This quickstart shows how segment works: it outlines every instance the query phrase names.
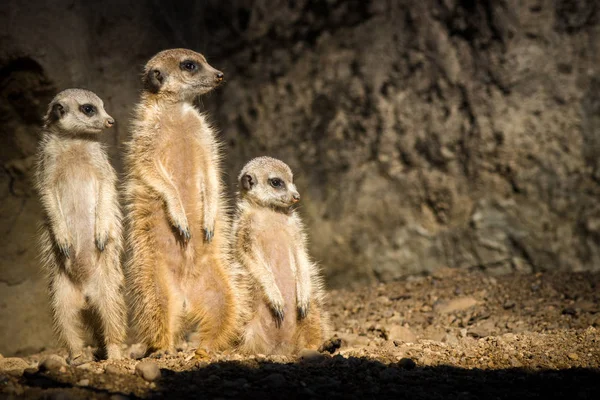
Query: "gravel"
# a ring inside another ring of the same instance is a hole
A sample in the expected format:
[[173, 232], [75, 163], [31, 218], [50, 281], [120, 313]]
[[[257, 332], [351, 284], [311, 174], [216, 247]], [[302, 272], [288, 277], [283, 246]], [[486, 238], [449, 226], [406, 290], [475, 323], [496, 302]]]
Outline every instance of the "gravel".
[[[179, 352], [155, 358], [96, 361], [85, 364], [85, 368], [64, 365], [65, 350], [52, 350], [18, 359], [0, 359], [0, 394], [36, 399], [47, 398], [185, 398], [201, 396], [208, 398], [325, 398], [329, 399], [362, 398], [490, 398], [499, 399], [522, 398], [595, 398], [600, 372], [600, 339], [598, 307], [600, 300], [600, 275], [556, 273], [490, 278], [477, 272], [466, 274], [448, 270], [429, 276], [370, 286], [354, 290], [337, 290], [330, 293], [330, 307], [334, 332], [318, 351], [305, 349], [297, 356], [241, 355], [234, 352], [216, 353], [198, 358], [192, 345]], [[576, 310], [575, 314], [562, 312], [570, 308]], [[7, 372], [16, 368], [17, 374]], [[92, 347], [85, 350], [92, 355]], [[30, 368], [39, 364], [39, 370]]]

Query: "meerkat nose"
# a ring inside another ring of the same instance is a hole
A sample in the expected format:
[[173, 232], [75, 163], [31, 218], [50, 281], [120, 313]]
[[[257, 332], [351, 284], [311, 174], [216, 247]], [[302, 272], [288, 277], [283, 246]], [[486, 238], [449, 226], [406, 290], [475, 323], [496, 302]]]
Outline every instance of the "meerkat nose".
[[216, 80], [219, 82], [221, 82], [223, 80], [224, 76], [225, 75], [221, 72], [217, 72], [216, 76]]
[[106, 127], [109, 128], [113, 126], [115, 122], [116, 121], [112, 118], [108, 118], [105, 122]]
[[300, 197], [299, 193], [294, 193], [293, 196], [293, 202], [295, 203], [299, 201], [300, 201]]

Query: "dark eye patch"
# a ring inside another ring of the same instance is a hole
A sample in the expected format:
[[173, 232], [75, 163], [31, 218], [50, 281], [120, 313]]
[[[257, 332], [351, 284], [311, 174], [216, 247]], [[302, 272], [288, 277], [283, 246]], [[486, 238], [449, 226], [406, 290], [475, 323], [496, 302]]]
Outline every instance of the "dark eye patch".
[[199, 65], [196, 61], [192, 60], [184, 60], [184, 61], [180, 63], [180, 69], [193, 73], [198, 71], [199, 67]]
[[268, 180], [271, 186], [277, 189], [281, 189], [285, 188], [285, 184], [282, 179], [276, 178], [272, 178]]
[[96, 114], [97, 113], [97, 109], [94, 105], [88, 104], [84, 104], [80, 106], [80, 111], [86, 115], [86, 116], [90, 117]]

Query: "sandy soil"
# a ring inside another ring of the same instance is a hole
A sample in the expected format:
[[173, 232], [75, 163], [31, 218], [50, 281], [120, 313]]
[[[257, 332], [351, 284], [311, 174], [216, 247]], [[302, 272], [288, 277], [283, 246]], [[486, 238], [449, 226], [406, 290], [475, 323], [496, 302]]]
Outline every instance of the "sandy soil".
[[334, 335], [319, 351], [305, 351], [298, 357], [269, 356], [259, 355], [244, 357], [237, 354], [216, 354], [200, 358], [189, 347], [174, 354], [140, 360], [130, 358], [118, 361], [91, 362], [75, 367], [64, 364], [64, 351], [49, 351], [21, 358], [0, 358], [0, 398], [99, 399], [204, 397], [209, 398], [434, 398], [485, 399], [524, 398], [596, 398], [600, 380], [600, 275], [564, 273], [491, 277], [478, 272], [444, 270], [433, 275], [362, 288], [354, 291], [337, 290], [330, 292]]

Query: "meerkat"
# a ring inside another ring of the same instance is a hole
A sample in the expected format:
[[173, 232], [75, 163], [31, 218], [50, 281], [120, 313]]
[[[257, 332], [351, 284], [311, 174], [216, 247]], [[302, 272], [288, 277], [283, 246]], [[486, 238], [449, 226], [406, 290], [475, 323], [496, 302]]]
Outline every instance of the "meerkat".
[[234, 220], [232, 253], [235, 261], [239, 263], [247, 279], [247, 292], [249, 296], [246, 319], [240, 345], [243, 351], [251, 353], [276, 354], [293, 354], [304, 348], [317, 348], [326, 338], [329, 331], [329, 317], [324, 309], [325, 297], [322, 278], [318, 266], [308, 257], [306, 237], [301, 219], [292, 206], [299, 201], [300, 196], [293, 182], [292, 170], [282, 161], [268, 157], [258, 157], [247, 163], [243, 168], [239, 177], [240, 190], [236, 216]]
[[90, 331], [99, 342], [99, 346], [105, 357], [112, 359], [120, 358], [120, 346], [126, 335], [126, 311], [123, 291], [124, 277], [120, 262], [122, 247], [121, 215], [116, 188], [117, 178], [98, 136], [104, 129], [112, 127], [116, 121], [105, 111], [103, 102], [94, 92], [81, 89], [68, 89], [61, 92], [50, 102], [44, 123], [38, 154], [35, 177], [35, 184], [40, 196], [45, 218], [41, 228], [41, 256], [44, 269], [49, 280], [51, 303], [55, 328], [61, 340], [68, 349], [70, 363], [81, 357], [86, 330]]
[[227, 247], [230, 233], [220, 177], [220, 146], [215, 133], [205, 116], [192, 105], [195, 99], [220, 85], [224, 74], [212, 67], [202, 54], [186, 49], [171, 49], [158, 53], [146, 63], [143, 77], [144, 88], [135, 111], [131, 140], [126, 146], [126, 192], [129, 258], [126, 269], [126, 279], [130, 300], [131, 320], [138, 341], [146, 345], [147, 353], [172, 351], [185, 332], [193, 331], [200, 340], [199, 350], [209, 351], [227, 348], [235, 337], [239, 320], [233, 273], [229, 268]]

